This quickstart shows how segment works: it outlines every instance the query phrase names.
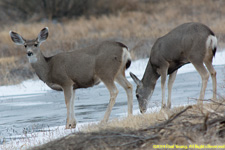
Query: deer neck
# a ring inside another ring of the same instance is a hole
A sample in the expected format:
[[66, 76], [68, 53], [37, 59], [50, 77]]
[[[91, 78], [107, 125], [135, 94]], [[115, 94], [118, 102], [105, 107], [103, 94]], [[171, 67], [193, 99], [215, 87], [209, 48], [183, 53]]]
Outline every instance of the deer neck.
[[46, 60], [44, 55], [43, 55], [41, 51], [38, 51], [40, 52], [36, 54], [36, 57], [38, 59], [34, 62], [30, 62], [37, 75], [42, 81], [46, 83], [48, 79], [48, 74], [49, 70], [48, 72], [49, 69], [48, 64]]
[[156, 82], [160, 76], [159, 75], [153, 67], [150, 61], [149, 59], [149, 61], [145, 71], [144, 75], [142, 79], [143, 87], [150, 89], [149, 92], [152, 92], [154, 90], [156, 83]]

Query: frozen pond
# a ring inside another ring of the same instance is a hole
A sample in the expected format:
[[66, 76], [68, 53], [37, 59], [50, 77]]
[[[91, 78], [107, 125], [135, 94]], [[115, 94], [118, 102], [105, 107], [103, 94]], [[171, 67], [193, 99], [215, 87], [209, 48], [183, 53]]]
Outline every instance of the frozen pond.
[[[10, 86], [0, 87], [0, 142], [6, 142], [15, 137], [19, 137], [16, 135], [23, 135], [28, 133], [39, 132], [46, 128], [58, 126], [64, 126], [66, 122], [66, 107], [63, 92], [59, 92], [51, 90], [42, 83], [38, 81], [29, 80], [18, 86]], [[101, 83], [100, 85], [86, 89], [80, 89], [76, 91], [75, 108], [75, 114], [78, 125], [84, 123], [93, 122], [97, 122], [103, 119], [104, 114], [109, 101], [109, 93], [105, 86]], [[195, 103], [197, 102], [191, 98], [198, 98], [201, 86], [201, 79], [199, 74], [195, 70], [191, 64], [183, 67], [177, 76], [173, 87], [172, 96], [172, 105], [176, 106]], [[127, 99], [125, 91], [118, 84], [119, 93], [109, 119], [127, 116]], [[225, 81], [224, 52], [219, 60], [220, 53], [217, 53], [218, 57], [215, 62], [215, 68], [217, 72], [218, 91], [219, 95], [224, 95], [225, 91]], [[141, 78], [148, 60], [142, 60], [138, 62], [134, 62], [130, 70], [127, 71], [127, 77], [133, 85], [134, 89], [133, 93], [134, 97], [134, 115], [139, 113], [137, 101], [134, 93], [135, 93], [136, 86], [128, 75], [129, 71], [135, 72]], [[161, 95], [160, 78], [158, 81], [149, 106], [149, 111], [153, 108], [161, 106]], [[212, 97], [212, 81], [210, 77], [207, 89], [205, 99], [208, 99]]]

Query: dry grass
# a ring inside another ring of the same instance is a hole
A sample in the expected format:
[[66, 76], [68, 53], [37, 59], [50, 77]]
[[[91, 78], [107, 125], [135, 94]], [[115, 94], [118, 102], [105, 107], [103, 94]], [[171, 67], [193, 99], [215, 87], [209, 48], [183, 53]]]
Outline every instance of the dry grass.
[[[21, 68], [18, 66], [25, 66], [26, 73], [29, 68], [28, 62], [26, 59], [24, 48], [21, 46], [17, 46], [13, 44], [8, 34], [9, 30], [16, 31], [26, 38], [35, 38], [39, 32], [43, 27], [48, 26], [50, 30], [50, 35], [48, 40], [41, 47], [45, 55], [49, 56], [57, 53], [61, 51], [66, 51], [81, 48], [103, 40], [111, 40], [109, 39], [120, 41], [126, 44], [131, 49], [133, 58], [136, 59], [148, 56], [151, 45], [158, 37], [162, 36], [175, 27], [183, 23], [192, 21], [201, 22], [209, 26], [216, 34], [219, 40], [219, 47], [224, 47], [225, 36], [224, 23], [225, 25], [224, 13], [225, 1], [213, 0], [190, 0], [186, 1], [174, 0], [168, 1], [163, 0], [152, 3], [137, 3], [138, 10], [130, 12], [123, 12], [113, 15], [103, 15], [99, 17], [81, 17], [75, 20], [69, 20], [59, 23], [45, 22], [39, 23], [35, 22], [31, 23], [16, 23], [13, 25], [4, 26], [0, 28], [0, 61], [5, 57], [15, 57], [15, 60], [23, 60], [13, 63], [17, 65], [9, 64], [4, 64], [4, 67], [10, 70], [0, 69], [0, 85], [13, 84], [20, 82], [22, 78], [15, 79], [14, 81], [12, 73], [7, 73], [11, 70]], [[24, 76], [23, 71], [17, 73], [17, 76], [23, 76], [27, 78], [33, 77], [34, 74], [31, 70], [28, 77]]]
[[181, 107], [175, 108], [171, 110], [163, 110], [157, 113], [148, 114], [144, 115], [133, 116], [123, 120], [114, 120], [106, 125], [99, 124], [97, 125], [92, 125], [83, 129], [82, 132], [74, 133], [62, 138], [32, 149], [36, 150], [47, 149], [99, 149], [154, 149], [153, 146], [156, 145], [180, 145], [188, 147], [195, 144], [207, 146], [208, 144], [216, 146], [224, 146], [225, 140], [225, 116], [224, 112], [225, 106], [225, 99], [221, 102], [213, 102], [205, 104], [203, 108], [198, 108], [200, 107], [195, 105], [193, 106]]

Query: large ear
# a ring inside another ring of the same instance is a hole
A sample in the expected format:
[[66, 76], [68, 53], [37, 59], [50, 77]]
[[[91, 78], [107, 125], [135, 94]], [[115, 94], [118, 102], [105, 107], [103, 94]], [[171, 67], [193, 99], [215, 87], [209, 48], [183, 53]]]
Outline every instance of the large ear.
[[142, 82], [138, 79], [136, 75], [134, 75], [131, 71], [130, 74], [131, 77], [137, 85], [141, 86], [142, 84]]
[[11, 31], [10, 30], [9, 34], [13, 42], [18, 45], [24, 45], [25, 42], [23, 38], [22, 39], [22, 35], [21, 37], [18, 33]]
[[38, 42], [41, 43], [45, 41], [47, 39], [48, 35], [48, 27], [46, 27], [42, 29], [39, 34], [37, 40], [38, 38]]

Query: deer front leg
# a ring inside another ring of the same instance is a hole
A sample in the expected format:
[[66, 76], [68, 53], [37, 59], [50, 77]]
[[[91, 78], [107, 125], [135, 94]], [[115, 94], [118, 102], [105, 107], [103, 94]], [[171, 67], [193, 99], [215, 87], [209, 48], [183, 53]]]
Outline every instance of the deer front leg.
[[171, 97], [172, 93], [171, 95], [172, 91], [172, 87], [176, 77], [177, 71], [178, 70], [175, 71], [171, 74], [169, 75], [168, 86], [168, 97], [167, 104], [167, 108], [171, 108]]
[[73, 87], [71, 86], [67, 86], [69, 87], [64, 87], [63, 89], [64, 93], [65, 101], [67, 109], [67, 114], [66, 129], [73, 128], [77, 127], [76, 126], [76, 123], [74, 111], [74, 105], [75, 91], [73, 91]]
[[166, 76], [161, 76], [161, 83], [162, 97], [162, 101], [161, 108], [165, 108], [166, 107], [165, 100], [165, 88]]
[[162, 97], [162, 101], [161, 108], [165, 108], [166, 107], [165, 100], [165, 87], [166, 83], [165, 85], [166, 81], [168, 67], [166, 66], [162, 68], [161, 68], [160, 72], [161, 76], [161, 83]]

